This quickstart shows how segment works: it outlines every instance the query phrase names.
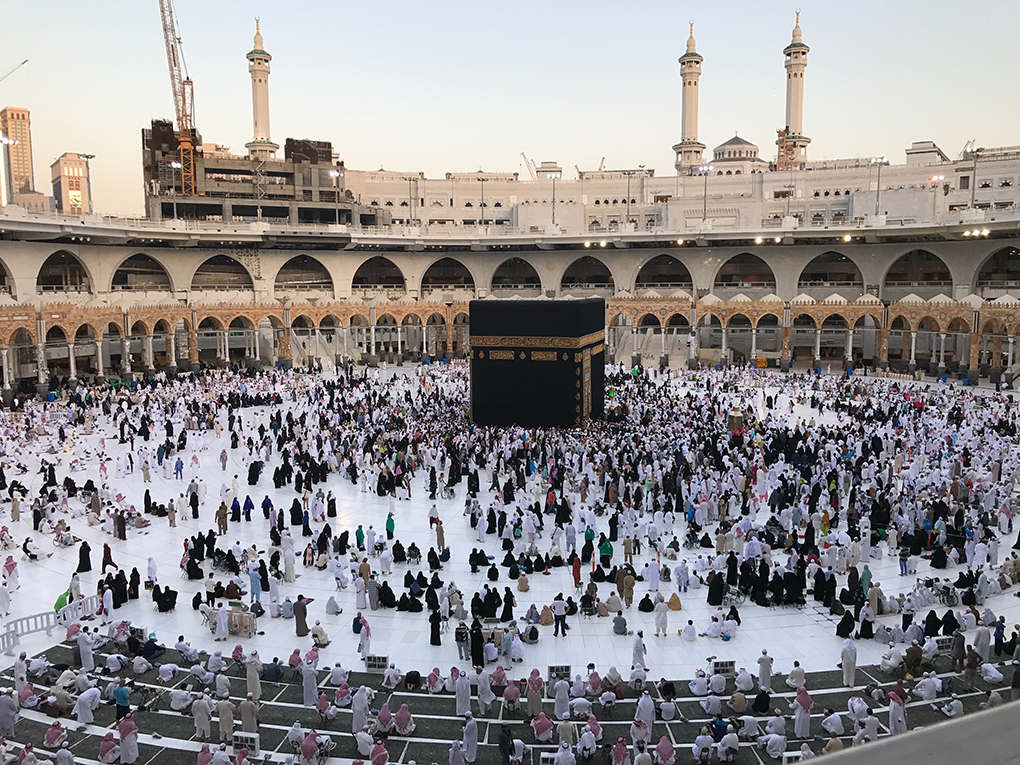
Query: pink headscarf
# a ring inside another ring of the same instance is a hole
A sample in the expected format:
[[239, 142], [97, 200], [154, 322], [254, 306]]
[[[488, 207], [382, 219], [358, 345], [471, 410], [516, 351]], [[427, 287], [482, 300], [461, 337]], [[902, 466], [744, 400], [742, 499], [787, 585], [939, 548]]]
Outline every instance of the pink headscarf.
[[59, 721], [54, 721], [47, 729], [45, 732], [44, 737], [45, 742], [48, 747], [53, 747], [56, 741], [60, 736], [63, 731], [63, 728]]
[[541, 735], [553, 727], [553, 723], [544, 712], [540, 712], [532, 721], [532, 725], [536, 736]]
[[656, 747], [656, 752], [659, 762], [666, 763], [675, 756], [675, 748], [666, 736], [662, 736], [659, 741]]
[[612, 749], [612, 761], [615, 765], [619, 765], [629, 758], [629, 749], [624, 739], [622, 737], [617, 740]]
[[314, 647], [308, 651], [305, 656], [305, 661], [313, 663], [319, 659], [319, 653], [317, 648]]
[[406, 703], [401, 705], [394, 717], [398, 729], [404, 730], [408, 727], [411, 721], [411, 714]]
[[371, 630], [368, 623], [364, 616], [360, 617], [360, 622], [362, 626], [362, 629], [366, 632], [367, 636], [371, 637]]
[[233, 661], [238, 662], [242, 661], [243, 655], [243, 649], [241, 645], [237, 644], [232, 652], [232, 657]]
[[594, 715], [589, 713], [587, 720], [587, 724], [594, 736], [598, 739], [601, 734], [601, 726]]
[[300, 649], [295, 649], [289, 658], [288, 663], [291, 668], [296, 668], [301, 665]]
[[77, 635], [81, 630], [81, 623], [76, 622], [68, 626], [65, 637], [69, 640], [77, 636]]
[[517, 702], [520, 698], [520, 692], [516, 683], [508, 683], [504, 689], [503, 698], [509, 702]]
[[389, 758], [388, 752], [380, 740], [375, 745], [371, 751], [371, 762], [375, 765], [387, 765]]
[[461, 673], [457, 667], [451, 667], [451, 681], [455, 683], [458, 680]]
[[302, 742], [300, 746], [300, 750], [305, 759], [310, 761], [313, 760], [318, 750], [317, 733], [315, 730], [311, 730]]
[[200, 751], [197, 756], [197, 761], [196, 765], [208, 765], [212, 759], [212, 754], [208, 743], [203, 743]]
[[438, 667], [434, 667], [432, 671], [428, 676], [428, 687], [430, 691], [435, 689], [439, 684], [441, 677]]
[[[101, 758], [106, 756], [116, 745], [114, 738], [114, 734], [111, 732], [107, 732], [100, 744], [99, 752]], [[26, 750], [32, 745], [26, 745]]]
[[504, 668], [498, 664], [491, 676], [491, 681], [493, 685], [504, 685], [506, 681], [506, 676]]
[[528, 681], [528, 685], [533, 691], [541, 693], [544, 683], [541, 677], [538, 669], [536, 668], [531, 671]]
[[589, 676], [589, 684], [592, 693], [600, 693], [602, 684], [601, 679], [597, 672], [592, 671]]
[[894, 690], [890, 690], [888, 693], [889, 698], [893, 701], [901, 706], [901, 707], [905, 705], [904, 699]]
[[248, 754], [248, 749], [243, 747], [235, 758], [235, 765], [244, 765]]
[[321, 713], [325, 713], [329, 706], [329, 702], [327, 697], [325, 693], [321, 692], [318, 698], [315, 706], [317, 710]]
[[388, 703], [384, 703], [381, 707], [377, 716], [378, 725], [384, 728], [388, 727], [391, 723], [392, 719], [392, 714]]
[[351, 692], [348, 683], [343, 683], [336, 689], [335, 694], [335, 700], [339, 701], [350, 696]]
[[796, 702], [801, 705], [805, 711], [809, 711], [813, 705], [813, 701], [807, 691], [805, 686], [801, 686], [797, 689], [796, 696]]
[[118, 726], [119, 737], [122, 743], [126, 737], [132, 733], [137, 732], [138, 729], [133, 720], [133, 714], [129, 712], [126, 716], [119, 721]]
[[35, 694], [35, 690], [33, 684], [29, 682], [24, 686], [19, 694], [19, 703], [23, 706], [28, 699]]
[[4, 565], [5, 571], [9, 574], [13, 572], [17, 565], [13, 557], [14, 556], [8, 556]]

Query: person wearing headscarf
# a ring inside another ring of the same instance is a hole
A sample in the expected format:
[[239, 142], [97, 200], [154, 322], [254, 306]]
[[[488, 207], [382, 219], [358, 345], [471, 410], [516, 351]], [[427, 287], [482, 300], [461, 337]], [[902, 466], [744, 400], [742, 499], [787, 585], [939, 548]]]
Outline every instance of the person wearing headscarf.
[[257, 651], [253, 650], [245, 667], [246, 671], [247, 691], [252, 697], [253, 701], [258, 702], [261, 697], [261, 682], [260, 677], [263, 670], [263, 665], [260, 659]]
[[412, 716], [406, 703], [400, 705], [400, 707], [394, 716], [395, 728], [398, 735], [405, 736], [410, 736], [414, 731], [416, 727]]
[[562, 741], [553, 758], [553, 765], [575, 765], [576, 761], [576, 757], [571, 750], [570, 745], [567, 741]]
[[305, 736], [300, 745], [300, 751], [303, 759], [308, 762], [313, 762], [319, 749], [318, 736], [317, 732], [313, 729]]
[[477, 753], [477, 743], [478, 739], [477, 728], [477, 723], [473, 717], [472, 713], [469, 711], [464, 715], [465, 719], [463, 726], [462, 739], [464, 746], [464, 760], [468, 763], [474, 763]]
[[541, 677], [539, 670], [535, 667], [531, 672], [527, 682], [527, 688], [526, 692], [527, 700], [527, 713], [529, 717], [533, 718], [540, 714], [542, 710], [542, 693], [544, 686], [544, 681]]
[[352, 702], [352, 733], [359, 731], [366, 725], [368, 721], [369, 701], [367, 689], [363, 684], [354, 695]]
[[843, 684], [848, 687], [853, 687], [855, 678], [857, 655], [857, 649], [852, 639], [845, 639], [841, 653], [841, 665], [843, 676]]
[[805, 688], [802, 684], [797, 690], [794, 701], [790, 704], [790, 708], [794, 713], [794, 734], [797, 738], [806, 739], [810, 737], [810, 711], [813, 705], [813, 701]]
[[203, 743], [197, 757], [196, 765], [209, 765], [213, 757], [208, 743]]
[[426, 686], [429, 694], [440, 692], [444, 689], [445, 681], [438, 667], [434, 667], [427, 677]]
[[905, 698], [899, 694], [896, 690], [890, 690], [888, 694], [889, 702], [889, 731], [890, 735], [896, 735], [904, 733], [908, 731], [905, 715]]
[[631, 761], [630, 756], [630, 749], [624, 740], [621, 736], [613, 746], [611, 752], [612, 765], [630, 765]]
[[655, 748], [655, 761], [656, 765], [672, 765], [676, 762], [675, 749], [673, 745], [670, 741], [667, 736], [662, 736]]
[[377, 732], [383, 734], [387, 734], [391, 732], [394, 726], [393, 716], [388, 703], [383, 703], [379, 710], [376, 718]]
[[248, 759], [248, 754], [249, 750], [245, 747], [242, 747], [236, 756], [234, 760], [234, 765], [252, 765]]
[[101, 693], [98, 688], [90, 688], [79, 694], [75, 703], [73, 710], [74, 715], [79, 726], [84, 726], [92, 723], [94, 719], [94, 712], [100, 705], [102, 700]]
[[118, 728], [120, 743], [120, 763], [123, 765], [132, 765], [138, 758], [138, 729], [133, 719], [133, 714], [129, 712], [118, 722]]
[[372, 750], [370, 758], [372, 765], [386, 765], [389, 761], [389, 755], [385, 746], [381, 740], [377, 740]]
[[[107, 765], [111, 765], [119, 760], [120, 749], [115, 740], [113, 732], [111, 731], [106, 733], [99, 746], [99, 761]], [[32, 744], [27, 744], [26, 749], [30, 748]]]
[[553, 735], [553, 722], [545, 713], [540, 711], [531, 721], [531, 726], [533, 730], [536, 740], [540, 742], [547, 742], [551, 740]]
[[48, 749], [57, 749], [61, 744], [67, 740], [67, 734], [59, 720], [55, 720], [46, 730], [44, 734], [44, 744]]
[[577, 755], [584, 760], [593, 756], [597, 750], [597, 745], [594, 735], [586, 724], [582, 729], [582, 733], [575, 747]]

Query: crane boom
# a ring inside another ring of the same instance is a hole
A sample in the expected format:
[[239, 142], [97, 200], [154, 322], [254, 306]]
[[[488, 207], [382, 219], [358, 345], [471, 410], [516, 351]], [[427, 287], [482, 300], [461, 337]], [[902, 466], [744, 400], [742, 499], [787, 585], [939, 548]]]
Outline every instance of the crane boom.
[[532, 181], [537, 181], [537, 176], [534, 163], [528, 158], [524, 152], [521, 152], [521, 157], [524, 159], [525, 165], [530, 175]]
[[171, 0], [158, 0], [176, 115], [181, 169], [181, 193], [185, 196], [193, 196], [195, 192], [193, 125], [193, 82], [187, 75], [176, 27]]
[[5, 74], [2, 76], [0, 76], [0, 82], [1, 82], [11, 75], [17, 71], [23, 66], [28, 63], [29, 59], [25, 59]]

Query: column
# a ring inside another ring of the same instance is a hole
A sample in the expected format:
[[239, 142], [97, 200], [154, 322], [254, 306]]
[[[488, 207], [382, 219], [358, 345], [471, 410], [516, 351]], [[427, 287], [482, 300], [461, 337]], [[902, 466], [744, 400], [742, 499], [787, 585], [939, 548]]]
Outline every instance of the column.
[[1014, 363], [1014, 348], [1015, 336], [1008, 336], [1008, 347], [1007, 370], [1011, 370]]
[[402, 328], [399, 324], [396, 328], [397, 356], [401, 358], [403, 353], [402, 349], [402, 345], [401, 330]]
[[0, 363], [2, 363], [3, 369], [3, 385], [4, 389], [12, 389], [12, 377], [10, 365], [10, 353], [9, 348], [5, 347], [0, 350]]
[[221, 331], [217, 337], [217, 355], [220, 360], [226, 363], [229, 357], [229, 344], [228, 336], [226, 331]]
[[95, 347], [96, 363], [97, 376], [100, 378], [104, 377], [103, 352], [102, 341], [97, 339], [94, 343]]
[[373, 319], [370, 328], [370, 355], [375, 357], [376, 351], [376, 325]]
[[122, 354], [121, 364], [123, 375], [127, 377], [131, 375], [130, 340], [126, 337], [121, 337], [121, 356]]
[[144, 363], [147, 371], [154, 370], [153, 336], [154, 335], [148, 334], [143, 337], [143, 349]]
[[821, 328], [816, 326], [815, 337], [815, 341], [814, 360], [816, 363], [816, 367], [820, 361], [821, 333]]
[[752, 364], [756, 361], [757, 355], [757, 327], [752, 327], [751, 334], [751, 350], [750, 355]]
[[879, 363], [879, 367], [884, 370], [888, 368], [888, 347], [889, 329], [883, 326], [879, 331], [879, 347], [878, 351]]
[[37, 360], [37, 382], [41, 385], [45, 384], [48, 380], [49, 372], [45, 356], [45, 343], [41, 343], [36, 346]]
[[940, 341], [939, 364], [940, 368], [944, 369], [945, 365], [945, 357], [946, 339], [947, 337], [946, 333], [940, 333], [939, 336]]
[[176, 370], [177, 366], [176, 359], [175, 336], [175, 332], [173, 330], [165, 336], [165, 353], [166, 353], [168, 369], [172, 372]]
[[910, 334], [910, 354], [909, 363], [912, 372], [914, 367], [916, 369], [916, 361], [915, 357], [916, 349], [916, 331], [912, 330]]
[[74, 342], [72, 341], [67, 343], [69, 366], [69, 377], [72, 381], [77, 379], [76, 364], [74, 348]]
[[854, 330], [848, 327], [846, 335], [846, 346], [845, 351], [846, 365], [848, 369], [852, 367], [853, 357], [853, 334]]
[[727, 365], [728, 335], [728, 328], [725, 326], [722, 327], [721, 354], [720, 362], [723, 366]]

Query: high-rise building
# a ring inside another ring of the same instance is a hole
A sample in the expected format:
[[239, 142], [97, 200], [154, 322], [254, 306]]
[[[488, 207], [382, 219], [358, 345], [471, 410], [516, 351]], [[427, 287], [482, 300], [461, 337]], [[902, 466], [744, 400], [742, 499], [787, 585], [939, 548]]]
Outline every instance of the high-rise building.
[[11, 194], [35, 190], [32, 154], [30, 114], [28, 109], [17, 107], [6, 107], [0, 111], [0, 134], [8, 140], [6, 147], [10, 162]]
[[76, 153], [64, 153], [50, 166], [51, 180], [57, 211], [67, 214], [82, 214], [91, 212], [89, 189], [88, 161]]

